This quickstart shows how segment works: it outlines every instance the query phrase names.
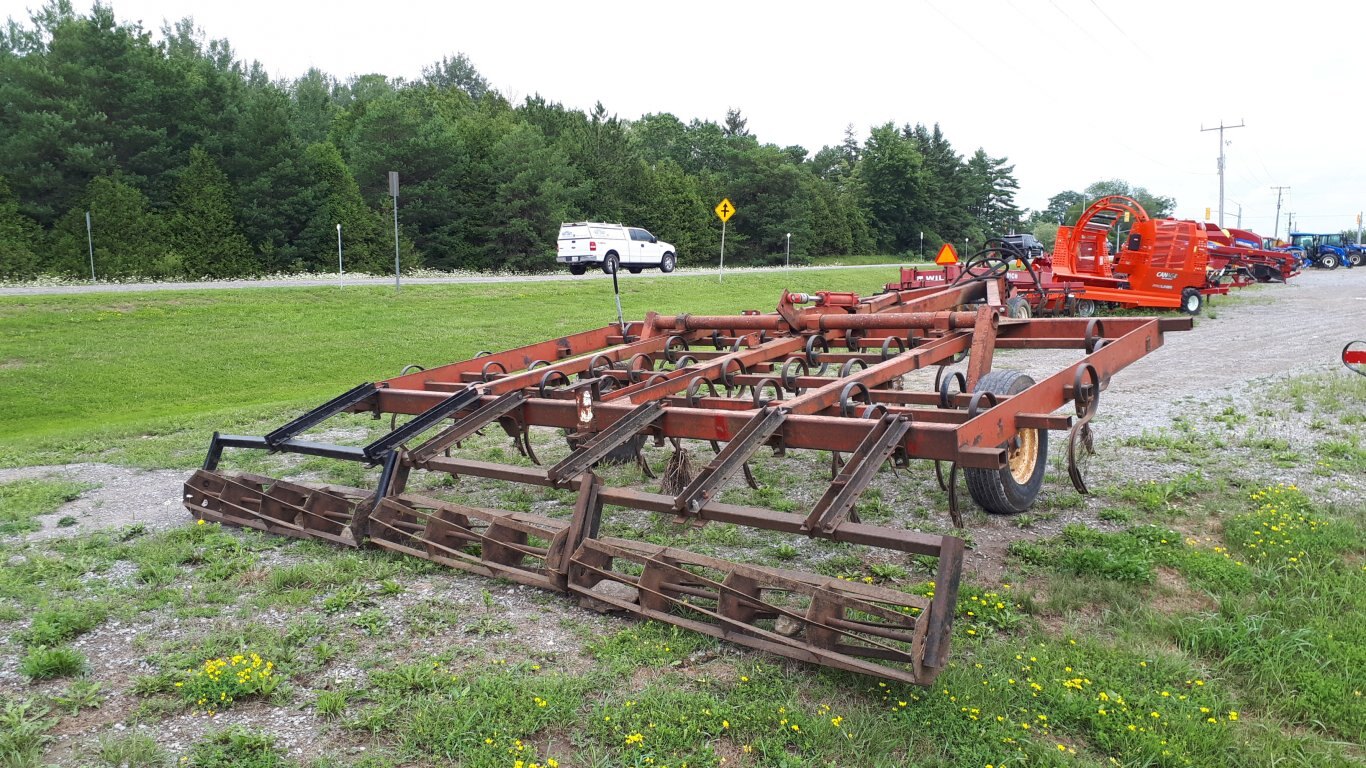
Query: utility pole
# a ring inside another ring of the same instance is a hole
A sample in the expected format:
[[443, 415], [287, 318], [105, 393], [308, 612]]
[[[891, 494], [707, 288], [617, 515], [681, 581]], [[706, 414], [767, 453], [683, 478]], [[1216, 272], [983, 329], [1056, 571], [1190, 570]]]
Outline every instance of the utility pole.
[[1245, 123], [1240, 118], [1240, 125], [1224, 125], [1221, 120], [1219, 127], [1207, 129], [1201, 128], [1202, 132], [1219, 130], [1219, 153], [1218, 162], [1219, 184], [1219, 216], [1218, 223], [1221, 229], [1224, 225], [1224, 197], [1225, 155], [1224, 150], [1225, 144], [1223, 136], [1224, 130], [1245, 127]]
[[1272, 188], [1278, 192], [1278, 196], [1276, 210], [1275, 225], [1273, 233], [1273, 240], [1278, 240], [1279, 215], [1281, 208], [1283, 191], [1291, 189], [1289, 186], [1273, 186]]

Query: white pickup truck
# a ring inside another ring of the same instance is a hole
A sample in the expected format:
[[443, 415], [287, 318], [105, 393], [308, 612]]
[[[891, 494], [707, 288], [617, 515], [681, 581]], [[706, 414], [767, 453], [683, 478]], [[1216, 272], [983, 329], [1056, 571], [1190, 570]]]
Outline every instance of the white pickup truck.
[[678, 260], [674, 246], [660, 240], [645, 229], [614, 224], [591, 222], [562, 223], [558, 241], [557, 262], [568, 265], [572, 274], [583, 275], [589, 265], [599, 266], [604, 273], [611, 274], [622, 266], [632, 273], [639, 273], [646, 267], [656, 268], [665, 273], [672, 272]]

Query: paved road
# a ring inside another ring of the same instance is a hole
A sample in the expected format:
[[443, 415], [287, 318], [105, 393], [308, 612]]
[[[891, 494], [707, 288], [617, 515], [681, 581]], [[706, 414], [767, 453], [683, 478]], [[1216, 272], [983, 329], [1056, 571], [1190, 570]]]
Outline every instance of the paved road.
[[[101, 293], [117, 293], [151, 291], [336, 286], [337, 278], [311, 277], [277, 280], [235, 280], [192, 282], [136, 283], [102, 283], [77, 285], [0, 287], [0, 296]], [[458, 284], [565, 281], [578, 280], [603, 280], [611, 278], [597, 270], [581, 276], [573, 276], [566, 272], [537, 275], [454, 275], [445, 277], [402, 278], [403, 285]], [[856, 268], [895, 269], [901, 265], [897, 263], [871, 265], [743, 268], [726, 272], [740, 274], [756, 272], [815, 271]], [[358, 278], [346, 276], [344, 285], [393, 285], [393, 278], [372, 277]], [[670, 275], [697, 275], [714, 274], [714, 270], [687, 269], [676, 271]], [[656, 271], [652, 270], [644, 274], [656, 277], [663, 276]], [[624, 272], [621, 279], [632, 279], [633, 275]]]

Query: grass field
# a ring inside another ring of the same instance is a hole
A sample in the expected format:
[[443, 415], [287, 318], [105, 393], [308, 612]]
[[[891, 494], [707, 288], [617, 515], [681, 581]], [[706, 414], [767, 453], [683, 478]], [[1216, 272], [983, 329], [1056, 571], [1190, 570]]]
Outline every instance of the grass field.
[[[96, 456], [151, 466], [191, 466], [194, 462], [173, 437], [194, 433], [197, 446], [212, 429], [229, 429], [322, 401], [358, 383], [395, 376], [407, 364], [430, 366], [616, 322], [610, 281], [597, 280], [553, 283], [409, 286], [397, 294], [388, 287], [298, 288], [47, 297], [0, 297], [0, 420], [0, 467]], [[646, 311], [703, 313], [775, 308], [781, 290], [852, 290], [870, 294], [895, 277], [885, 269], [855, 268], [807, 273], [734, 273], [719, 283], [715, 276], [621, 276], [622, 300], [625, 316], [638, 319]], [[139, 434], [169, 438], [123, 446], [125, 439]]]
[[[0, 766], [467, 766], [473, 768], [749, 766], [1345, 766], [1366, 760], [1366, 511], [1357, 496], [1365, 454], [1366, 378], [1312, 375], [1283, 381], [1256, 408], [1208, 407], [1187, 421], [1122, 442], [1098, 482], [1099, 500], [1054, 492], [1013, 522], [1020, 534], [990, 578], [970, 573], [960, 595], [951, 664], [933, 688], [918, 689], [779, 660], [667, 626], [596, 615], [554, 595], [454, 573], [426, 561], [187, 523], [163, 532], [130, 527], [39, 542], [18, 535], [85, 487], [56, 479], [0, 482]], [[288, 289], [0, 299], [0, 466], [26, 466], [92, 458], [146, 468], [197, 465], [211, 429], [260, 430], [355, 383], [394, 374], [406, 363], [435, 364], [609, 322], [615, 315], [603, 282], [370, 289]], [[888, 278], [884, 269], [821, 272], [793, 285], [785, 275], [623, 279], [626, 313], [770, 309], [780, 288], [872, 291]], [[935, 589], [914, 559], [874, 563], [822, 542], [816, 569], [922, 594]], [[807, 550], [745, 540], [732, 525], [687, 532], [688, 548], [737, 549], [762, 564], [812, 569]], [[562, 508], [573, 503], [558, 489], [491, 491], [466, 478], [451, 492], [482, 494], [510, 509]], [[735, 490], [779, 507], [807, 481], [756, 462], [764, 491]], [[859, 512], [865, 518], [929, 525], [899, 498], [869, 494]], [[1301, 466], [1318, 491], [1264, 480], [1262, 467]], [[1313, 444], [1287, 444], [1276, 418], [1303, 419], [1318, 436]], [[1124, 466], [1147, 461], [1170, 467], [1162, 481], [1131, 481]], [[1095, 512], [1087, 523], [1048, 524], [1088, 502]], [[676, 529], [628, 521], [642, 537], [679, 536]], [[507, 443], [492, 435], [472, 449], [500, 453]]]

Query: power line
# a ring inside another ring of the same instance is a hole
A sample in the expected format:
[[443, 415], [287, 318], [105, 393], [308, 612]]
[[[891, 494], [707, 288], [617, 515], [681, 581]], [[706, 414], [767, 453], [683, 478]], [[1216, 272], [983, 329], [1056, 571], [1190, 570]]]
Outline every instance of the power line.
[[1150, 63], [1156, 63], [1150, 55], [1132, 38], [1128, 35], [1126, 31], [1117, 24], [1111, 18], [1095, 0], [1090, 0], [1091, 4], [1106, 20], [1117, 31], [1141, 54], [1148, 59]]

